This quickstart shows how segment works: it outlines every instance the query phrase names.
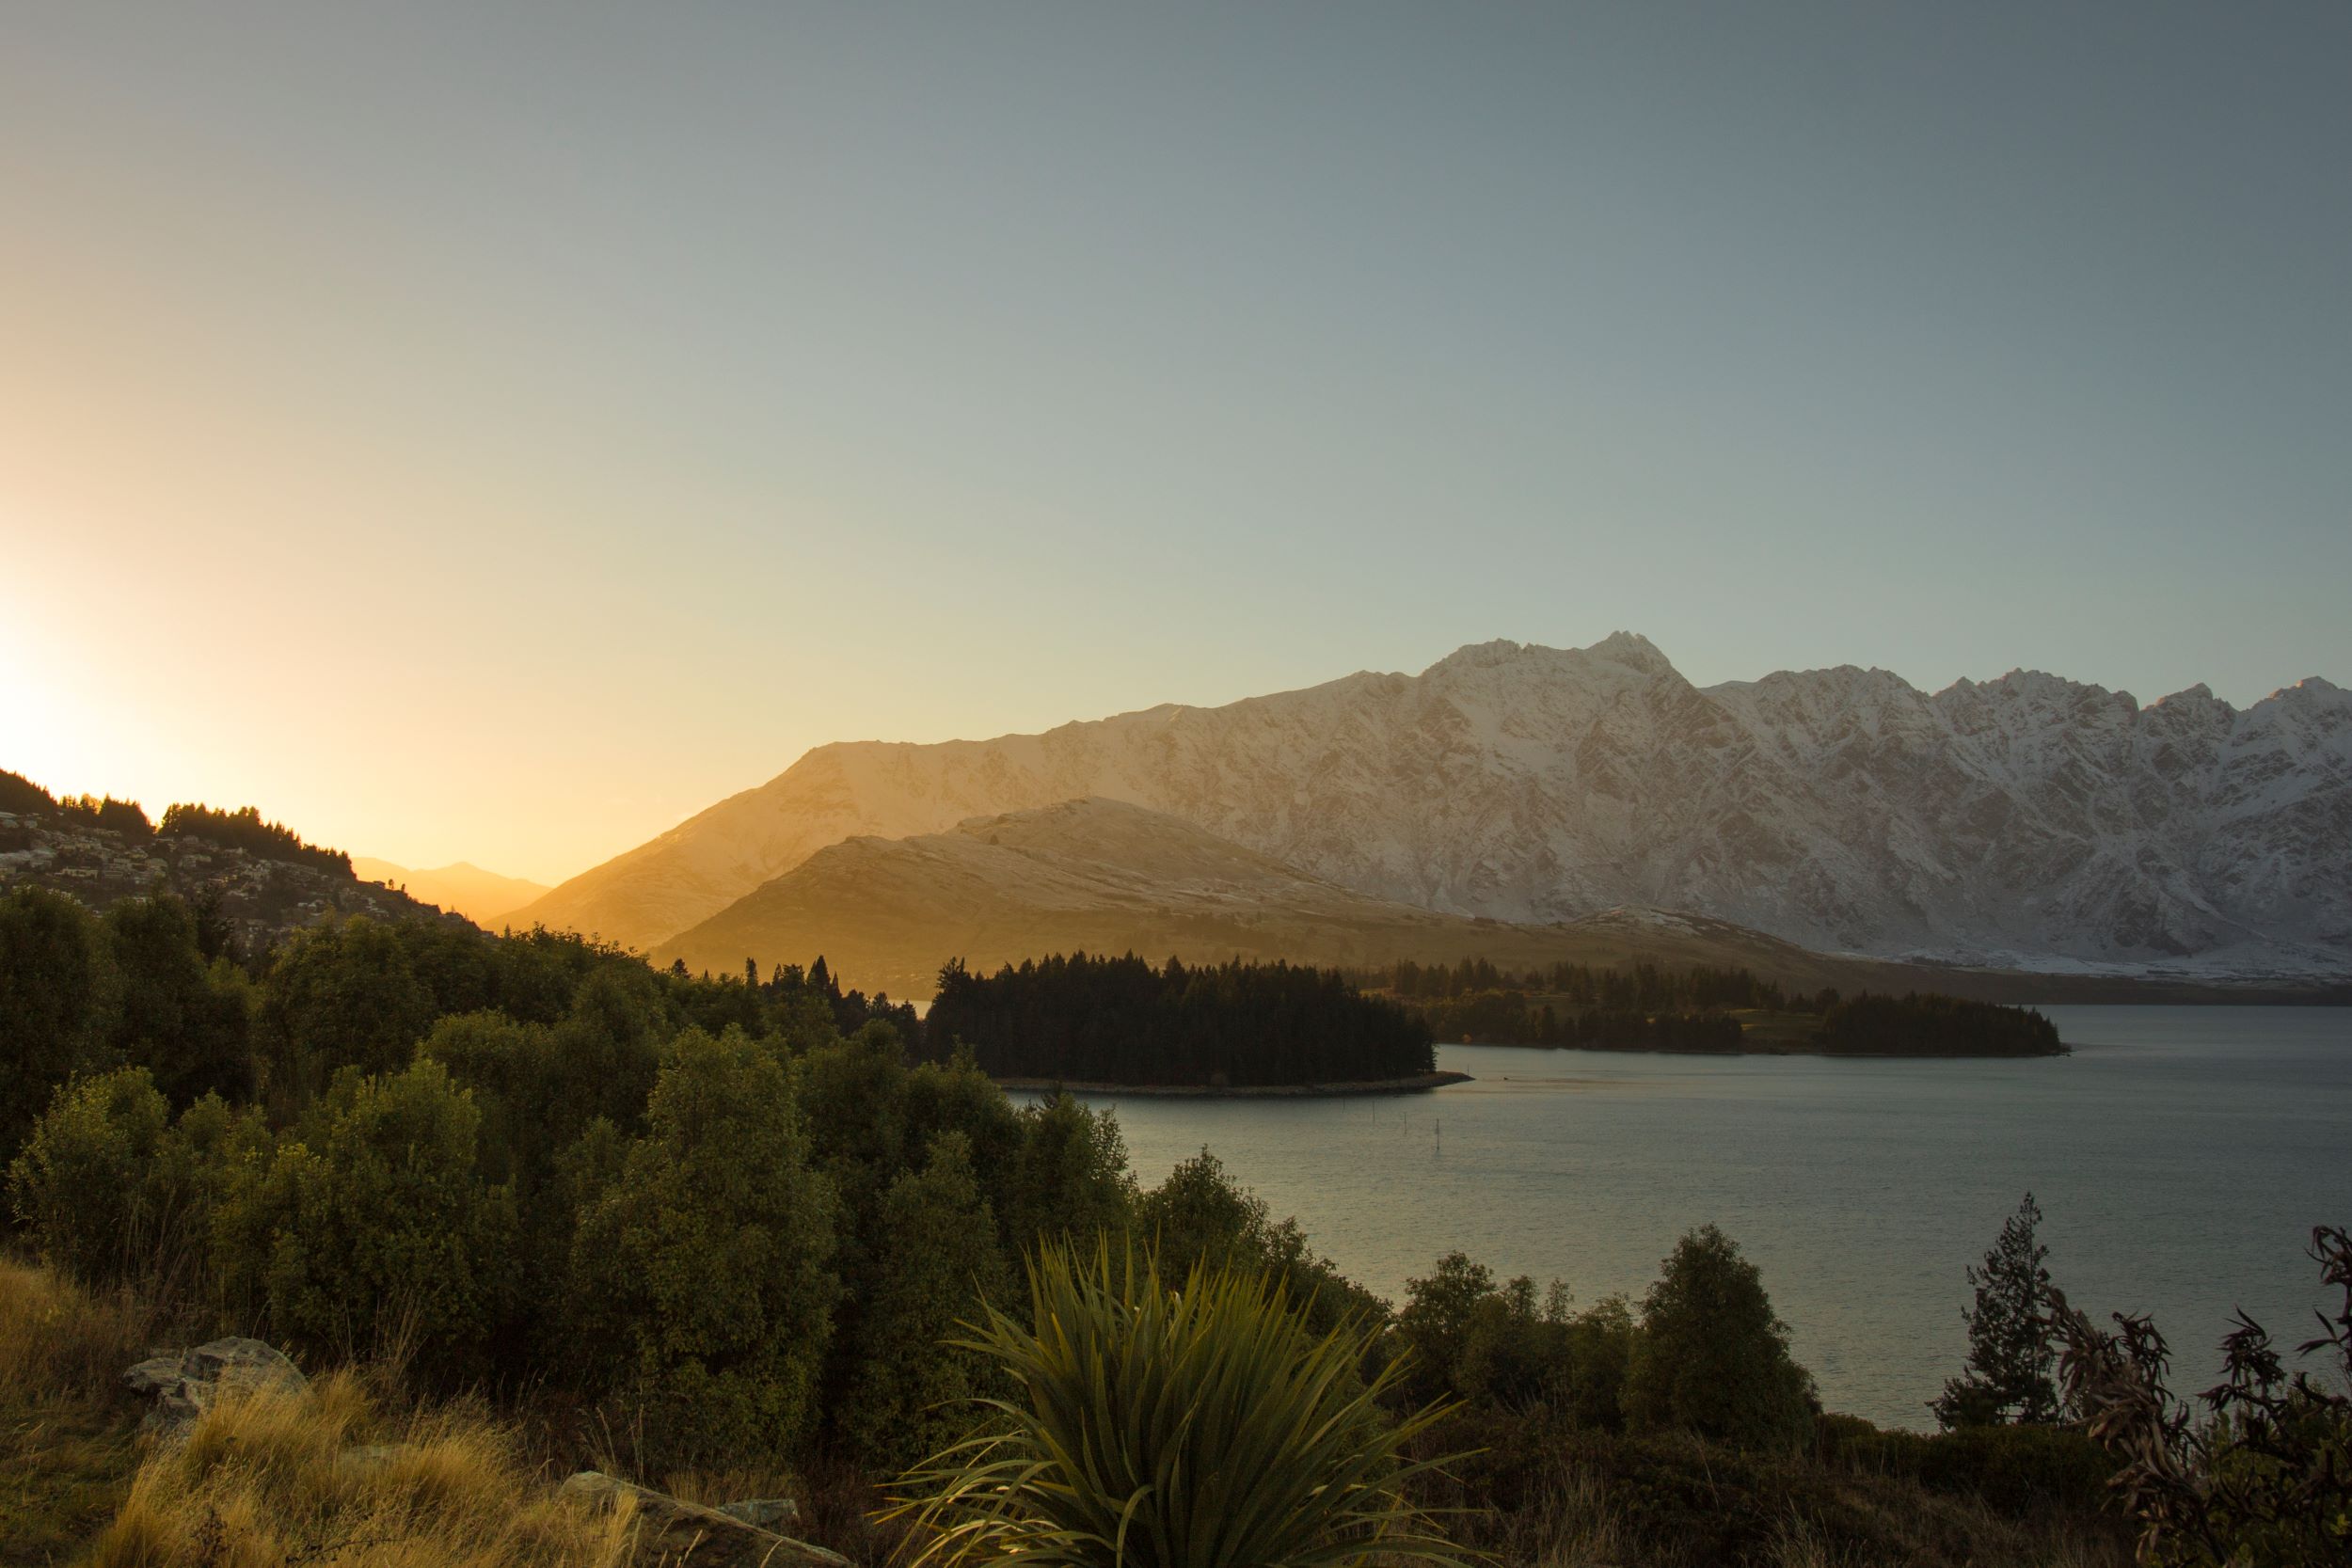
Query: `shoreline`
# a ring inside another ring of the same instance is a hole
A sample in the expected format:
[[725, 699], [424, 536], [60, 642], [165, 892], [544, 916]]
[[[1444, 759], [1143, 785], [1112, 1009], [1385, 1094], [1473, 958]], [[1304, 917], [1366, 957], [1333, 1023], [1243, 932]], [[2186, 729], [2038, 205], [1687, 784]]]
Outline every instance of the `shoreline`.
[[1470, 1074], [1451, 1070], [1440, 1070], [1401, 1078], [1351, 1082], [1264, 1085], [1133, 1085], [1032, 1078], [993, 1078], [1001, 1089], [1049, 1092], [1057, 1090], [1091, 1095], [1206, 1099], [1331, 1098], [1346, 1096], [1422, 1092], [1456, 1084], [1475, 1081]]
[[2049, 1060], [2074, 1053], [2073, 1046], [2062, 1043], [2057, 1052], [2011, 1053], [1987, 1052], [1836, 1052], [1793, 1045], [1783, 1047], [1765, 1045], [1730, 1050], [1708, 1050], [1638, 1046], [1557, 1045], [1468, 1039], [1448, 1044], [1484, 1048], [1534, 1051], [1582, 1051], [1596, 1053], [1733, 1057], [1755, 1056], [1804, 1056], [1842, 1060]]

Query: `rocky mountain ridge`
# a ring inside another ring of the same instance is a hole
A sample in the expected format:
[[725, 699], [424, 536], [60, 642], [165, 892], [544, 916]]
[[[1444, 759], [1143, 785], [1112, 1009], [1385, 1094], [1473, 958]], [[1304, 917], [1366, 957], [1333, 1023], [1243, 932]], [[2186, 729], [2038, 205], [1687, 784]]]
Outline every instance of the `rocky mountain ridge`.
[[1626, 905], [1692, 910], [1817, 949], [2026, 964], [2169, 965], [2219, 973], [2352, 971], [2352, 692], [2311, 678], [2240, 711], [2198, 686], [2143, 707], [2129, 695], [2027, 671], [1925, 694], [1889, 672], [1844, 667], [1695, 688], [1645, 638], [1621, 632], [1581, 650], [1497, 641], [1462, 648], [1418, 675], [1361, 673], [1320, 686], [1204, 709], [1168, 705], [1044, 732], [931, 745], [852, 741], [816, 748], [782, 775], [561, 886], [515, 915], [651, 948], [840, 840], [941, 832], [966, 819], [1096, 796], [1144, 805], [1354, 892], [1445, 913], [1544, 923]]
[[959, 957], [978, 972], [1048, 952], [1126, 952], [1200, 962], [1280, 959], [1340, 967], [1486, 958], [1510, 966], [1743, 965], [1803, 989], [1901, 985], [1893, 966], [1831, 959], [1724, 923], [1655, 911], [1609, 911], [1567, 924], [1518, 925], [1437, 911], [1358, 893], [1216, 836], [1168, 814], [1096, 797], [965, 821], [944, 832], [893, 839], [861, 835], [826, 847], [654, 951], [657, 966], [682, 958], [691, 969], [729, 974], [750, 957], [769, 965], [823, 952], [836, 978], [902, 997], [929, 995], [944, 958]]

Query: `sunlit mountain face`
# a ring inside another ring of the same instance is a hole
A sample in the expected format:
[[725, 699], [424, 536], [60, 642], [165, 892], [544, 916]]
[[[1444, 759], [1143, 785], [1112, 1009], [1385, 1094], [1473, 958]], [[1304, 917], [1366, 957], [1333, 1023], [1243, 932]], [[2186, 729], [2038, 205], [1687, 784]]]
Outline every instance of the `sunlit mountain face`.
[[2241, 711], [2197, 687], [2142, 707], [2131, 695], [2027, 671], [1924, 693], [1890, 673], [1848, 666], [1695, 688], [1645, 638], [1622, 632], [1581, 650], [1498, 641], [1463, 648], [1418, 675], [1360, 673], [1322, 686], [1208, 708], [1165, 705], [1034, 734], [931, 745], [865, 742], [818, 747], [763, 787], [739, 794], [516, 912], [647, 948], [668, 942], [842, 839], [936, 833], [968, 818], [1094, 797], [1145, 806], [1344, 890], [1443, 913], [1519, 921], [1567, 921], [1623, 905], [1692, 911], [1815, 948], [2012, 964], [2171, 965], [2219, 973], [2341, 970], [2352, 955], [2352, 696], [2325, 680], [2307, 679]]

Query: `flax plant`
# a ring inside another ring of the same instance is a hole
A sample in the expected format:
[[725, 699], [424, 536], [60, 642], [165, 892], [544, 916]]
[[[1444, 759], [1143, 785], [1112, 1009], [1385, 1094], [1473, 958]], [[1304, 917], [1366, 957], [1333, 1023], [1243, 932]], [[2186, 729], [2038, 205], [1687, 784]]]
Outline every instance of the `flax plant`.
[[961, 1344], [994, 1365], [1014, 1395], [977, 1400], [987, 1426], [906, 1474], [891, 1515], [910, 1520], [909, 1568], [948, 1568], [1011, 1558], [1045, 1568], [1334, 1568], [1373, 1559], [1464, 1568], [1468, 1560], [1404, 1494], [1405, 1483], [1444, 1462], [1406, 1460], [1404, 1447], [1446, 1412], [1433, 1407], [1391, 1422], [1378, 1402], [1400, 1377], [1393, 1363], [1364, 1378], [1370, 1337], [1359, 1322], [1311, 1338], [1281, 1286], [1253, 1272], [1193, 1270], [1180, 1291], [1166, 1288], [1150, 1260], [1100, 1244], [1090, 1263], [1049, 1245], [1029, 1265], [1030, 1323], [991, 1307]]

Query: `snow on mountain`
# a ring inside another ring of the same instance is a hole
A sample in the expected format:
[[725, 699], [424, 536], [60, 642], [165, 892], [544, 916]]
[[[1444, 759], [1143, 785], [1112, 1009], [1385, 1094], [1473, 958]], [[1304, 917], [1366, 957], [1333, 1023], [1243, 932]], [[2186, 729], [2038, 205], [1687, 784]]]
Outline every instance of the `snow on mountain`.
[[1030, 735], [929, 745], [862, 742], [820, 746], [775, 779], [564, 885], [517, 914], [650, 948], [830, 845], [859, 834], [898, 838], [1094, 795], [1148, 806], [1356, 892], [1451, 913], [1548, 922], [1624, 905], [1691, 910], [1814, 947], [1870, 953], [2056, 956], [2107, 963], [2196, 958], [2205, 968], [2352, 970], [2352, 693], [2308, 679], [2240, 712], [2199, 686], [2142, 708], [2129, 695], [2027, 671], [1925, 694], [1888, 672], [1840, 667], [1696, 689], [1645, 638], [1621, 632], [1581, 650], [1494, 641], [1462, 648], [1417, 676], [1371, 673], [1214, 708], [1166, 705]]

